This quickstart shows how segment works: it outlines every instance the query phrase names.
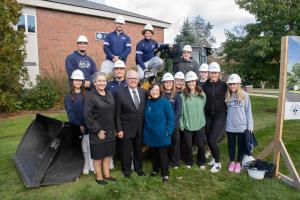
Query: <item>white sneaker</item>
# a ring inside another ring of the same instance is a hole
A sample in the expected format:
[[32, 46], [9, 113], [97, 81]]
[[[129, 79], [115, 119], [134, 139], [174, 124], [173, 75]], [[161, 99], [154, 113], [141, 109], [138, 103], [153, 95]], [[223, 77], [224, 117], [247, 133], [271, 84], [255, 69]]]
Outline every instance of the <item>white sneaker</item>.
[[203, 170], [205, 170], [205, 165], [200, 165], [200, 169]]
[[186, 168], [191, 169], [191, 166], [190, 165], [186, 165]]
[[210, 162], [209, 161], [208, 165], [213, 166], [215, 163], [215, 159], [213, 157]]
[[89, 174], [89, 170], [87, 169], [83, 169], [83, 172], [81, 172], [85, 175], [88, 175]]
[[110, 169], [114, 169], [114, 163], [112, 159], [110, 161]]
[[174, 169], [177, 170], [178, 168], [178, 166], [175, 166]]
[[221, 162], [218, 162], [217, 164], [216, 162], [210, 170], [212, 173], [215, 173], [220, 171], [221, 169]]

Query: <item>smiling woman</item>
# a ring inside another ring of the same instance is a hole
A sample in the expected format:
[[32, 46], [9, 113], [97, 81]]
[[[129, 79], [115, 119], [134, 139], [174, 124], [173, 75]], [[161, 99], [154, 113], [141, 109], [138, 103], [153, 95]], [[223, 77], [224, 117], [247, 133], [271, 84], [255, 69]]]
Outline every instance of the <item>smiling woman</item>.
[[115, 120], [114, 116], [115, 108], [115, 103], [113, 95], [111, 92], [105, 89], [107, 84], [106, 74], [102, 72], [96, 72], [93, 76], [93, 82], [95, 87], [87, 96], [85, 102], [84, 108], [84, 112], [85, 122], [87, 127], [90, 132], [90, 141], [91, 157], [93, 160], [94, 167], [96, 175], [96, 182], [101, 185], [107, 184], [107, 181], [116, 182], [116, 179], [112, 178], [110, 175], [109, 167], [111, 158], [115, 151]]

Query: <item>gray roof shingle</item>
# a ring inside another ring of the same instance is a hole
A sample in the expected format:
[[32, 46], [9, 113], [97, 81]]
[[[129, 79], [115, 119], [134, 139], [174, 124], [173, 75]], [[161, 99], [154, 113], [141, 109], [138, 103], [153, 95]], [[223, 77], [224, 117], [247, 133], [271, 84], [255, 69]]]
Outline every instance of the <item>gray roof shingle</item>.
[[86, 8], [108, 12], [114, 13], [122, 15], [130, 16], [148, 20], [150, 20], [165, 23], [170, 24], [170, 23], [153, 18], [142, 15], [128, 11], [116, 8], [102, 4], [97, 3], [85, 0], [44, 0], [47, 1], [52, 2], [69, 5]]

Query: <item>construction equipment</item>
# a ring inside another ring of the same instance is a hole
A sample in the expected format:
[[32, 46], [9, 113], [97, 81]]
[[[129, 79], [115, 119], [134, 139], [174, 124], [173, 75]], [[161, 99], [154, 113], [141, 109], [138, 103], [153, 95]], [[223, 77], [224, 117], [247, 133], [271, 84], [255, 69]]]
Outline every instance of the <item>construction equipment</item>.
[[18, 171], [26, 187], [38, 187], [44, 185], [58, 184], [77, 180], [80, 175], [81, 175], [84, 163], [83, 153], [82, 153], [80, 137], [82, 135], [78, 126], [72, 125], [72, 124], [37, 114], [35, 119], [29, 126], [20, 142], [15, 154], [12, 158], [16, 165]]

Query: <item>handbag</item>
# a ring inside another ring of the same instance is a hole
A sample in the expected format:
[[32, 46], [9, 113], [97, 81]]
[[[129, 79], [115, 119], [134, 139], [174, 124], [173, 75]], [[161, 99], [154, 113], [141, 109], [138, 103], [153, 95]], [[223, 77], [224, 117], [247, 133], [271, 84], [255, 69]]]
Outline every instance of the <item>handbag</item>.
[[245, 154], [249, 155], [249, 157], [252, 153], [254, 149], [254, 147], [258, 145], [256, 138], [254, 133], [248, 130], [245, 130], [243, 134], [244, 136], [244, 140], [246, 145], [245, 150]]

